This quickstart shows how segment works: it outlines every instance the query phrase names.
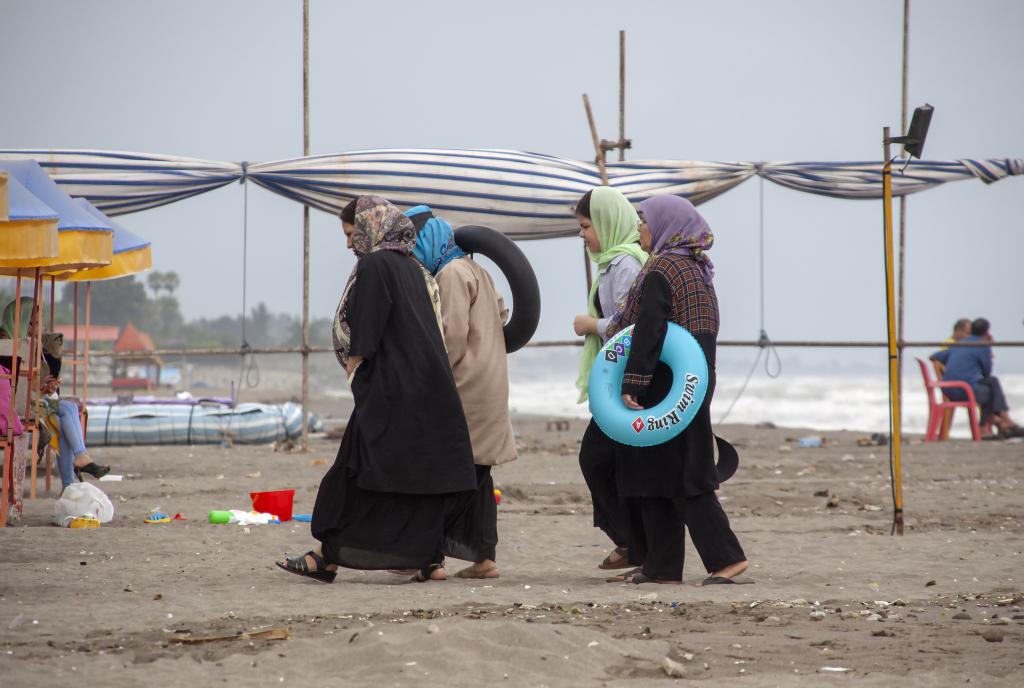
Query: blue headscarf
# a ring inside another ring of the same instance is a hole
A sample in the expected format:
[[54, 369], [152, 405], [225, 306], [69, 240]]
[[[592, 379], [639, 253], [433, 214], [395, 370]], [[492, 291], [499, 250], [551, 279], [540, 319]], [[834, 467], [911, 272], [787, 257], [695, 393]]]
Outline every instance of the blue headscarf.
[[416, 242], [413, 252], [414, 256], [432, 275], [436, 275], [442, 268], [450, 262], [467, 254], [456, 244], [452, 227], [448, 222], [434, 216], [432, 211], [427, 205], [420, 205], [409, 209], [404, 214], [411, 219], [418, 230]]

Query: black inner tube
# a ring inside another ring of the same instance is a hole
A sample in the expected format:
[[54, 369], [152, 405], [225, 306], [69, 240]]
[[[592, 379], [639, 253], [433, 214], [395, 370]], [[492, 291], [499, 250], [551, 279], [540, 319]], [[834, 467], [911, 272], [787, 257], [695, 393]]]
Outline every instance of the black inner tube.
[[472, 225], [458, 228], [454, 231], [455, 241], [465, 252], [482, 254], [495, 263], [505, 276], [511, 290], [513, 303], [512, 313], [503, 330], [507, 353], [513, 353], [527, 344], [535, 333], [539, 322], [541, 305], [539, 287], [535, 273], [525, 255], [517, 245], [503, 234], [489, 227]]

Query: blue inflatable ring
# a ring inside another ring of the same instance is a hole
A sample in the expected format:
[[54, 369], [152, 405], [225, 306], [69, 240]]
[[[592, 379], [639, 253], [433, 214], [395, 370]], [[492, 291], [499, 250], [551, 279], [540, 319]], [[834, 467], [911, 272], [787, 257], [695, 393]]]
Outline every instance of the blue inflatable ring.
[[632, 343], [632, 326], [625, 328], [610, 339], [601, 350], [592, 368], [589, 380], [589, 406], [595, 422], [608, 437], [622, 444], [642, 447], [662, 444], [674, 438], [692, 422], [705, 398], [708, 387], [708, 369], [706, 359], [698, 343], [688, 331], [674, 323], [669, 323], [660, 358], [672, 370], [673, 378], [671, 389], [663, 400], [653, 407], [638, 411], [626, 407], [621, 398], [622, 382]]

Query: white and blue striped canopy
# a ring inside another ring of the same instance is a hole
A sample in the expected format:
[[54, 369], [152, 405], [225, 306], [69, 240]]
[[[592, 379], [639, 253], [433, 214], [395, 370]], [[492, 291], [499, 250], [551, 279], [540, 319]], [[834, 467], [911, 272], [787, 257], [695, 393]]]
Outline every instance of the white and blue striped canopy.
[[242, 166], [237, 163], [223, 163], [184, 157], [123, 152], [65, 149], [15, 149], [0, 151], [0, 160], [33, 158], [70, 196], [86, 198], [107, 216], [115, 216], [155, 207], [193, 196], [219, 187], [242, 178]]
[[[483, 224], [497, 227], [514, 238], [528, 239], [561, 236], [579, 232], [572, 215], [575, 202], [588, 190], [602, 183], [596, 164], [561, 159], [550, 156], [501, 150], [471, 150], [387, 149], [318, 156], [251, 165], [247, 174], [252, 181], [273, 191], [336, 215], [347, 202], [362, 194], [377, 194], [403, 207], [425, 204], [442, 213], [452, 224]], [[609, 183], [635, 201], [666, 193], [684, 195], [697, 204], [710, 199], [747, 179], [755, 170], [747, 163], [735, 163], [646, 161], [608, 164]]]
[[[571, 208], [583, 193], [602, 182], [596, 164], [531, 153], [505, 150], [375, 149], [246, 165], [172, 156], [85, 150], [0, 150], [0, 160], [34, 158], [70, 195], [86, 197], [106, 214], [114, 216], [162, 205], [214, 189], [237, 180], [249, 180], [283, 196], [335, 214], [353, 197], [371, 193], [388, 198], [403, 208], [425, 203], [444, 213], [453, 224], [490, 224], [516, 239], [538, 239], [576, 234]], [[756, 175], [793, 190], [846, 199], [872, 199], [881, 197], [881, 166], [879, 162], [716, 162], [655, 160], [607, 163], [609, 183], [635, 202], [659, 194], [676, 194], [701, 204]], [[976, 178], [988, 184], [1008, 176], [1024, 174], [1024, 159], [990, 159], [982, 160], [915, 161], [901, 174], [902, 162], [894, 163], [893, 192], [898, 196], [914, 193], [951, 181]]]

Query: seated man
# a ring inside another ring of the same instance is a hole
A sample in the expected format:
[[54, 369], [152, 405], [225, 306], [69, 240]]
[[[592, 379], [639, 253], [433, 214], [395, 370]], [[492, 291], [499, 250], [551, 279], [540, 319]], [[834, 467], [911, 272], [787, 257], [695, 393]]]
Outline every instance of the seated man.
[[[982, 410], [980, 423], [983, 427], [992, 422], [996, 422], [1000, 437], [1024, 437], [1024, 430], [1011, 419], [1008, 412], [1008, 405], [999, 380], [992, 375], [992, 351], [990, 346], [958, 347], [954, 346], [935, 353], [930, 358], [943, 364], [945, 368], [943, 375], [943, 381], [963, 381], [970, 385]], [[990, 342], [992, 338], [989, 331], [990, 324], [984, 317], [972, 321], [970, 335], [960, 340], [964, 342]], [[942, 391], [952, 401], [965, 401], [967, 397], [963, 390], [953, 388]]]

